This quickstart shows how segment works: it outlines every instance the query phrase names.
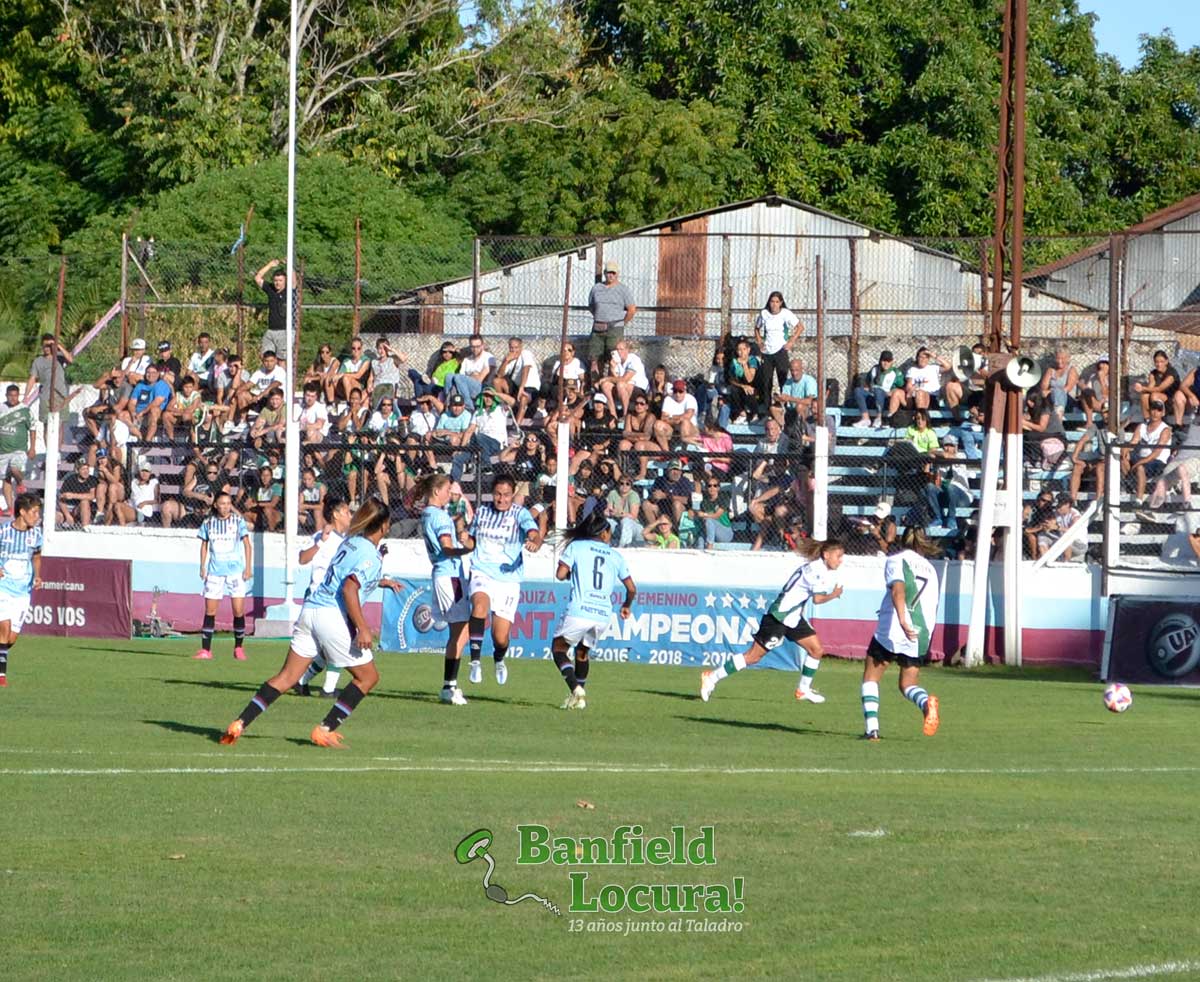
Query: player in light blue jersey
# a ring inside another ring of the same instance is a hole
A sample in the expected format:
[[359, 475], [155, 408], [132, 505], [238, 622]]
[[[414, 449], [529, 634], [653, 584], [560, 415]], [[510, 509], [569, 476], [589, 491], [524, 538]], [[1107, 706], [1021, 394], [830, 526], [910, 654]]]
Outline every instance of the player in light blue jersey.
[[[595, 509], [566, 533], [567, 546], [559, 558], [556, 573], [557, 580], [571, 580], [571, 588], [568, 606], [555, 632], [553, 643], [553, 658], [567, 686], [569, 694], [561, 708], [570, 710], [586, 708], [586, 684], [589, 666], [588, 653], [612, 618], [612, 595], [618, 582], [625, 587], [625, 598], [620, 608], [621, 619], [629, 618], [637, 590], [623, 557], [610, 546], [612, 529], [601, 509]], [[575, 648], [574, 663], [569, 659], [568, 652], [573, 644]]]
[[324, 720], [309, 735], [318, 746], [341, 748], [342, 736], [337, 729], [380, 680], [371, 649], [373, 633], [364, 615], [363, 602], [378, 587], [400, 590], [402, 585], [383, 577], [380, 544], [390, 529], [389, 508], [376, 498], [370, 498], [354, 513], [346, 538], [334, 556], [320, 585], [307, 596], [292, 635], [291, 645], [281, 670], [261, 686], [237, 719], [230, 723], [219, 740], [224, 746], [236, 743], [245, 729], [283, 693], [296, 684], [319, 652], [332, 667], [347, 670], [353, 681], [343, 689]]
[[416, 484], [416, 495], [427, 502], [421, 518], [422, 535], [432, 567], [432, 589], [435, 619], [446, 622], [449, 627], [449, 636], [445, 650], [443, 685], [439, 698], [443, 704], [466, 705], [467, 701], [458, 687], [457, 678], [463, 649], [466, 641], [470, 610], [462, 558], [470, 550], [459, 543], [459, 528], [446, 508], [454, 482], [444, 474], [436, 473], [424, 477]]
[[41, 588], [41, 552], [43, 541], [41, 522], [42, 507], [39, 498], [34, 493], [24, 493], [17, 496], [13, 504], [14, 519], [0, 524], [0, 687], [7, 687], [7, 661], [9, 652], [17, 640], [30, 606], [32, 590]]
[[[347, 501], [339, 497], [325, 498], [322, 511], [325, 524], [323, 531], [314, 534], [310, 544], [299, 553], [299, 565], [311, 565], [310, 581], [305, 593], [306, 599], [323, 581], [330, 564], [346, 538], [352, 517], [352, 512]], [[325, 671], [321, 694], [325, 698], [335, 698], [340, 671], [328, 666], [322, 654], [318, 653], [293, 691], [299, 695], [306, 696], [310, 695], [309, 685], [320, 671]]]
[[212, 514], [203, 521], [197, 534], [201, 541], [200, 560], [200, 577], [204, 586], [205, 610], [202, 627], [202, 645], [193, 658], [205, 661], [212, 658], [212, 641], [220, 599], [230, 596], [235, 640], [234, 659], [244, 660], [245, 600], [252, 575], [252, 545], [248, 528], [242, 516], [234, 511], [232, 497], [223, 491], [214, 498]]
[[468, 628], [471, 664], [469, 679], [473, 684], [483, 681], [480, 662], [483, 638], [488, 614], [492, 617], [493, 654], [497, 684], [504, 685], [508, 678], [504, 659], [508, 649], [511, 627], [517, 611], [524, 565], [523, 548], [535, 553], [542, 543], [536, 520], [525, 507], [514, 505], [515, 483], [510, 476], [502, 475], [493, 480], [492, 503], [479, 505], [465, 544], [473, 550], [469, 588], [471, 611]]

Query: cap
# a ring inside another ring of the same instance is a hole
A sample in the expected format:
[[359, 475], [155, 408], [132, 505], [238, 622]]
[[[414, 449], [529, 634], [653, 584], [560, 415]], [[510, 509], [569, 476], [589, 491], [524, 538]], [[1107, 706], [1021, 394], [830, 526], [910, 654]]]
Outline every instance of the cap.
[[672, 384], [672, 389], [675, 391], [686, 391], [687, 387], [686, 381], [682, 379], [675, 379]]
[[889, 502], [885, 501], [880, 501], [877, 505], [874, 511], [874, 516], [878, 519], [884, 519], [890, 516], [891, 512], [891, 506]]
[[887, 361], [894, 361], [894, 356], [892, 351], [884, 349], [886, 350], [881, 351], [879, 358], [880, 362]]
[[677, 459], [673, 459], [668, 462], [667, 469], [683, 469], [684, 465], [682, 461]]
[[139, 472], [144, 470], [148, 471], [152, 470], [151, 462], [145, 457], [139, 458], [137, 468]]
[[953, 434], [948, 434], [942, 438], [942, 445], [944, 446], [948, 445], [959, 446], [959, 439]]
[[160, 341], [156, 349], [160, 351], [170, 350], [172, 347], [171, 341], [163, 339], [165, 340]]
[[609, 260], [604, 263], [603, 270], [605, 272], [619, 273], [619, 266], [615, 261]]
[[460, 406], [465, 404], [464, 399], [461, 394], [453, 394], [449, 401], [449, 405], [454, 406]]
[[131, 344], [131, 348], [136, 350], [140, 349], [144, 350], [146, 347], [146, 340], [139, 338], [135, 338]]
[[1098, 360], [1098, 364], [1107, 364], [1111, 361], [1107, 355], [1102, 355]]
[[595, 393], [592, 398], [593, 402], [602, 404], [607, 405], [609, 401], [605, 395], [601, 393]]
[[1158, 400], [1154, 400], [1149, 403], [1149, 409], [1165, 410], [1165, 405], [1162, 401]]

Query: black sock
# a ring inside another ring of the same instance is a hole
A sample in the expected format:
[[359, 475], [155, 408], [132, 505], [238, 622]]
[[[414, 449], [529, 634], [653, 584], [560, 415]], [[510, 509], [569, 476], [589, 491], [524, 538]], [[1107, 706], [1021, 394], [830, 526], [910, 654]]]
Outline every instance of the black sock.
[[585, 657], [580, 657], [577, 652], [575, 659], [575, 663], [574, 667], [577, 680], [580, 685], [586, 685], [590, 661]]
[[495, 642], [493, 642], [493, 654], [494, 662], [498, 663], [502, 662], [506, 655], [509, 647], [507, 643], [502, 645]]
[[248, 726], [278, 698], [281, 693], [267, 683], [263, 683], [257, 693], [247, 705], [239, 717], [244, 726]]
[[6, 675], [8, 654], [11, 646], [10, 644], [0, 644], [0, 675]]
[[574, 667], [571, 662], [568, 656], [565, 652], [553, 651], [553, 657], [554, 661], [560, 672], [567, 686], [569, 691], [573, 692], [578, 683]]
[[470, 660], [479, 661], [481, 657], [482, 644], [485, 631], [485, 618], [473, 616], [469, 617], [468, 627]]
[[202, 650], [207, 651], [211, 651], [213, 637], [215, 626], [215, 615], [205, 614], [203, 619], [202, 628]]
[[341, 692], [334, 705], [324, 719], [321, 725], [331, 731], [336, 730], [341, 724], [353, 711], [366, 695], [352, 682], [340, 691]]
[[233, 619], [234, 636], [235, 642], [235, 647], [242, 647], [245, 635], [245, 619], [244, 615], [235, 615]]
[[456, 684], [461, 658], [454, 658], [446, 657], [444, 665], [444, 687], [452, 687]]

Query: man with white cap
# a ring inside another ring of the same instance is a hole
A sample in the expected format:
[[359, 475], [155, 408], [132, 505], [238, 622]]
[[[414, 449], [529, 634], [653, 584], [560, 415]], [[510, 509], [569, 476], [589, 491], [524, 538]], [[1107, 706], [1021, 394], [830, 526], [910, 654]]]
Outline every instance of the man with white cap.
[[131, 342], [128, 354], [122, 360], [119, 366], [102, 376], [97, 383], [97, 388], [103, 388], [105, 383], [110, 380], [117, 389], [117, 401], [127, 398], [135, 385], [143, 381], [146, 370], [152, 363], [146, 352], [146, 341], [140, 337]]
[[588, 308], [593, 318], [593, 327], [589, 342], [588, 353], [594, 377], [599, 377], [617, 343], [624, 337], [624, 330], [636, 314], [637, 308], [631, 292], [625, 284], [619, 282], [619, 268], [616, 262], [609, 260], [604, 263], [602, 281], [593, 285], [588, 298]]

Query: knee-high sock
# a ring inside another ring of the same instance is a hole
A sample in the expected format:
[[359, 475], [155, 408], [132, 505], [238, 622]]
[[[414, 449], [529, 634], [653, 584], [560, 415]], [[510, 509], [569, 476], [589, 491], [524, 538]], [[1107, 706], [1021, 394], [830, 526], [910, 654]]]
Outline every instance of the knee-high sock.
[[729, 675], [745, 669], [747, 665], [744, 653], [740, 653], [732, 656], [721, 665], [714, 669], [712, 674], [715, 681], [719, 681], [725, 678]]
[[215, 630], [215, 615], [205, 614], [202, 623], [202, 650], [207, 651], [211, 651], [213, 635]]
[[326, 716], [321, 725], [330, 730], [336, 730], [346, 718], [350, 715], [366, 695], [353, 682], [344, 688], [334, 705]]
[[800, 691], [807, 691], [811, 690], [813, 679], [820, 665], [821, 660], [805, 652], [801, 655], [802, 669], [799, 687]]
[[327, 664], [322, 686], [323, 693], [330, 694], [336, 691], [338, 682], [340, 677], [340, 671], [337, 669]]
[[324, 669], [326, 664], [323, 656], [319, 652], [311, 661], [309, 666], [304, 673], [300, 680], [300, 685], [307, 685]]
[[861, 696], [865, 725], [865, 732], [869, 734], [878, 732], [879, 728], [878, 716], [879, 702], [879, 686], [877, 682], [863, 682], [861, 686]]
[[480, 660], [485, 629], [485, 618], [473, 616], [469, 617], [468, 629], [470, 660], [475, 661]]
[[567, 653], [555, 650], [553, 653], [553, 659], [563, 678], [569, 691], [573, 692], [579, 683], [576, 677], [575, 668]]
[[903, 690], [904, 697], [915, 704], [924, 713], [929, 698], [926, 690], [918, 685], [914, 685], [908, 687]]
[[493, 656], [495, 664], [503, 661], [507, 653], [509, 647], [508, 643], [500, 644], [493, 641]]
[[457, 684], [457, 679], [461, 658], [456, 658], [446, 657], [444, 660], [444, 678], [443, 688], [454, 688]]
[[263, 684], [238, 717], [247, 727], [277, 699], [281, 693], [267, 683]]
[[6, 675], [7, 667], [8, 654], [12, 645], [8, 644], [0, 644], [0, 675]]
[[575, 659], [575, 674], [579, 685], [586, 686], [588, 676], [590, 661], [587, 657], [580, 657], [577, 652]]
[[233, 623], [235, 647], [242, 647], [245, 635], [245, 619], [244, 615], [235, 615], [233, 619]]

